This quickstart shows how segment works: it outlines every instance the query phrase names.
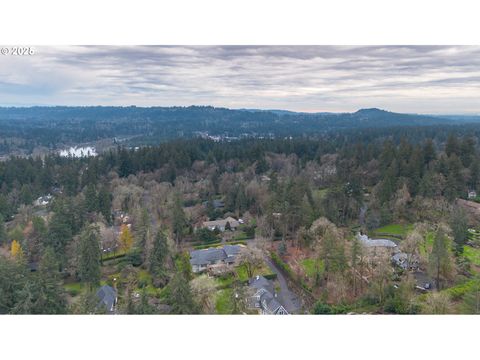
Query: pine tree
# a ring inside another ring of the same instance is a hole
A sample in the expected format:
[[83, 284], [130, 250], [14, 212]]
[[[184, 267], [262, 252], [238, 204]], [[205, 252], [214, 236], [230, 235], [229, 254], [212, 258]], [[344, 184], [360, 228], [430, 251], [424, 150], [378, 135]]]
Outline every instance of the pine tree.
[[194, 314], [199, 312], [199, 306], [194, 302], [192, 292], [188, 281], [181, 273], [177, 273], [169, 284], [169, 289], [168, 300], [172, 308], [172, 312], [175, 314]]
[[111, 207], [112, 197], [105, 186], [104, 186], [99, 190], [98, 197], [98, 210], [103, 216], [109, 225], [112, 223], [112, 216]]
[[99, 207], [99, 203], [95, 187], [93, 184], [89, 184], [86, 189], [85, 192], [85, 206], [87, 211], [90, 212], [94, 212], [98, 211]]
[[187, 225], [187, 221], [185, 213], [183, 209], [182, 202], [180, 195], [176, 194], [174, 198], [173, 204], [171, 212], [172, 231], [174, 235], [176, 245], [178, 246], [182, 240], [186, 230]]
[[429, 268], [430, 272], [435, 279], [437, 288], [439, 291], [442, 287], [442, 281], [449, 276], [452, 268], [452, 264], [451, 259], [449, 248], [449, 243], [448, 239], [441, 227], [437, 232], [435, 236], [432, 248], [429, 258]]
[[167, 238], [162, 228], [156, 235], [154, 240], [153, 249], [150, 255], [150, 271], [154, 276], [159, 277], [163, 277], [165, 276], [167, 261], [169, 253], [168, 249]]
[[47, 235], [45, 239], [45, 246], [49, 246], [53, 248], [59, 262], [59, 266], [62, 267], [66, 263], [65, 256], [65, 250], [68, 243], [72, 240], [73, 236], [71, 220], [69, 213], [63, 202], [57, 206], [53, 215], [49, 223]]
[[150, 231], [150, 218], [147, 210], [145, 208], [141, 210], [140, 218], [137, 224], [135, 231], [136, 246], [140, 251], [142, 256], [142, 260], [145, 261], [147, 249], [147, 245], [149, 237]]
[[65, 292], [63, 287], [58, 270], [59, 266], [52, 248], [47, 248], [44, 252], [39, 268], [39, 272], [32, 273], [21, 293], [20, 298], [13, 311], [14, 313], [31, 314], [65, 314], [67, 311], [67, 304]]
[[4, 219], [2, 215], [0, 213], [0, 246], [2, 246], [7, 240], [7, 234], [6, 232]]
[[100, 249], [100, 236], [98, 227], [91, 225], [87, 225], [82, 231], [80, 235], [80, 240], [78, 252], [79, 256], [78, 269], [79, 277], [82, 282], [87, 283], [90, 287], [97, 286], [100, 281], [101, 250]]
[[450, 221], [450, 226], [452, 230], [454, 243], [455, 243], [455, 249], [457, 253], [463, 253], [464, 246], [466, 242], [468, 233], [468, 225], [467, 216], [464, 210], [460, 207], [456, 207], [453, 211]]

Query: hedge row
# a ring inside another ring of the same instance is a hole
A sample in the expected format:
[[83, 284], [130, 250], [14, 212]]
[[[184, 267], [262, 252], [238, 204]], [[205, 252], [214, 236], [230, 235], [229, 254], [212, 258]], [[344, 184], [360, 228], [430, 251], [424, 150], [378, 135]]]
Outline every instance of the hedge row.
[[311, 288], [304, 282], [302, 278], [293, 271], [288, 264], [283, 261], [278, 254], [272, 251], [271, 253], [270, 251], [270, 256], [272, 260], [275, 264], [277, 266], [289, 277], [297, 284], [298, 284], [306, 291], [311, 295]]

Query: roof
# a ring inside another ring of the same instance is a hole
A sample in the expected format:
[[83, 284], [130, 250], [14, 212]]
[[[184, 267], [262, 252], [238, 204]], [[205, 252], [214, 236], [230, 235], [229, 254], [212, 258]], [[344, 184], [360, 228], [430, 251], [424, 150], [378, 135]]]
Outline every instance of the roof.
[[190, 257], [191, 257], [190, 261], [192, 265], [204, 265], [215, 261], [224, 260], [227, 256], [225, 252], [222, 248], [207, 248], [209, 249], [195, 250], [190, 253]]
[[[214, 208], [223, 208], [224, 206], [224, 201], [219, 199], [215, 199], [211, 201], [210, 202]], [[204, 201], [203, 204], [204, 206], [208, 206], [209, 201]]]
[[266, 277], [260, 276], [255, 276], [249, 280], [249, 286], [255, 288], [259, 290], [264, 289], [272, 293], [274, 292], [274, 288], [270, 281], [265, 278]]
[[283, 314], [287, 314], [286, 310], [280, 303], [276, 298], [274, 288], [272, 283], [263, 276], [255, 276], [249, 280], [249, 286], [257, 290], [254, 296], [260, 296], [260, 302], [261, 306], [266, 313], [273, 314], [281, 313]]
[[227, 256], [234, 256], [238, 254], [241, 250], [241, 246], [239, 245], [224, 245], [223, 248]]
[[396, 262], [402, 262], [407, 260], [408, 259], [408, 255], [405, 253], [402, 252], [395, 254], [392, 256], [392, 260]]
[[235, 261], [235, 257], [241, 250], [241, 245], [224, 245], [223, 247], [217, 248], [211, 248], [199, 250], [194, 250], [190, 252], [190, 263], [193, 265], [206, 265], [213, 262], [225, 260], [226, 262], [231, 263]]
[[211, 221], [207, 221], [203, 223], [203, 226], [206, 227], [225, 227], [227, 222], [229, 223], [231, 227], [237, 227], [239, 226], [239, 222], [235, 219], [232, 217], [227, 217], [226, 219], [222, 219]]
[[271, 314], [275, 314], [277, 313], [279, 309], [283, 307], [270, 292], [266, 291], [261, 296], [260, 300], [264, 309], [269, 313]]
[[96, 295], [99, 300], [97, 307], [105, 307], [107, 311], [111, 311], [116, 301], [117, 293], [115, 289], [108, 285], [104, 285], [98, 289]]
[[397, 247], [397, 244], [391, 240], [387, 239], [371, 239], [366, 235], [361, 234], [357, 234], [357, 238], [364, 246], [371, 247], [385, 247], [392, 248]]

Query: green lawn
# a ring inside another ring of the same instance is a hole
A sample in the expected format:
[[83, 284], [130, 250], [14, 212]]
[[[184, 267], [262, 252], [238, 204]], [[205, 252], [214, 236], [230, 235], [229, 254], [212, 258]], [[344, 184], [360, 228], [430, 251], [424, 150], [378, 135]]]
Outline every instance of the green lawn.
[[384, 226], [377, 229], [373, 231], [378, 234], [382, 233], [396, 235], [404, 237], [407, 233], [413, 229], [413, 225], [411, 224], [391, 224]]
[[466, 245], [464, 247], [464, 256], [473, 264], [477, 266], [480, 266], [480, 249], [474, 248], [470, 246]]
[[324, 270], [324, 265], [322, 260], [317, 260], [310, 258], [308, 258], [301, 261], [302, 266], [306, 275], [310, 278], [312, 278], [316, 276], [317, 270], [317, 266], [319, 271], [321, 274]]
[[313, 191], [313, 195], [316, 199], [320, 200], [322, 199], [328, 194], [329, 190], [328, 188], [324, 189], [318, 189]]
[[[244, 266], [239, 266], [235, 269], [238, 279], [241, 281], [247, 281], [249, 278], [246, 270]], [[261, 268], [260, 268], [252, 275], [263, 275], [263, 276], [272, 274], [272, 272], [268, 266], [264, 263]]]
[[217, 283], [217, 288], [222, 289], [224, 289], [229, 287], [233, 284], [235, 277], [232, 275], [228, 275], [230, 276], [225, 276], [219, 277], [215, 279]]
[[243, 231], [238, 231], [234, 234], [233, 239], [235, 241], [246, 240], [247, 238], [247, 236], [245, 232]]
[[231, 314], [233, 310], [233, 290], [231, 289], [223, 289], [218, 291], [217, 295], [216, 304], [216, 310], [218, 314]]
[[425, 239], [425, 242], [420, 245], [420, 254], [425, 257], [426, 257], [428, 253], [430, 248], [432, 247], [435, 235], [435, 233], [433, 232], [428, 232]]
[[68, 294], [73, 297], [79, 295], [81, 292], [83, 287], [81, 283], [80, 282], [77, 282], [73, 283], [65, 284], [64, 287]]

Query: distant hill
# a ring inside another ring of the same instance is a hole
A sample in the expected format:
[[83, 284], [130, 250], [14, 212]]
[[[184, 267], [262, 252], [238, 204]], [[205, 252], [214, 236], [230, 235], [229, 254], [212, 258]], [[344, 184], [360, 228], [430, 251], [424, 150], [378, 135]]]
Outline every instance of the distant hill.
[[57, 148], [64, 145], [96, 141], [102, 139], [121, 138], [136, 139], [129, 142], [137, 144], [151, 144], [180, 137], [208, 136], [239, 137], [251, 136], [262, 137], [306, 136], [347, 129], [359, 129], [407, 126], [423, 126], [470, 123], [480, 122], [480, 117], [444, 116], [433, 116], [395, 113], [373, 108], [360, 110], [353, 113], [301, 113], [279, 110], [264, 110], [246, 109], [236, 110], [206, 106], [174, 107], [60, 107], [27, 107], [23, 108], [9, 107], [0, 108], [0, 153], [6, 153], [14, 146], [27, 148], [30, 152], [35, 146], [45, 146], [51, 148]]

